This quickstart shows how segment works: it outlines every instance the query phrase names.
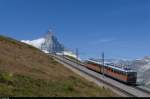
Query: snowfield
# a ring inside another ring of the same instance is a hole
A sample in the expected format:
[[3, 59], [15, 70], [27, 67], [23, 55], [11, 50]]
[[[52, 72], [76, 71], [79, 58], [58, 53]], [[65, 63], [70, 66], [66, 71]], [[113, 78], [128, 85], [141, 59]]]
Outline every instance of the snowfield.
[[[40, 39], [32, 40], [21, 40], [21, 42], [31, 45], [41, 50], [45, 53], [48, 54], [46, 53], [50, 53], [49, 50], [49, 48], [45, 49], [42, 49], [41, 45], [42, 47], [42, 43], [43, 45], [46, 41], [46, 38], [38, 38]], [[64, 55], [62, 54], [70, 56], [76, 58], [78, 57], [73, 53], [70, 51], [64, 51], [60, 52], [57, 52], [57, 54], [62, 55]], [[48, 44], [55, 44], [55, 43], [50, 43], [50, 42], [49, 40]], [[50, 37], [52, 36], [48, 37], [48, 39], [52, 38]], [[54, 42], [56, 41], [51, 41]], [[56, 45], [57, 44], [59, 43], [56, 43]]]
[[41, 45], [45, 42], [45, 38], [38, 38], [40, 39], [32, 40], [21, 40], [21, 42], [31, 45], [37, 48], [41, 49]]

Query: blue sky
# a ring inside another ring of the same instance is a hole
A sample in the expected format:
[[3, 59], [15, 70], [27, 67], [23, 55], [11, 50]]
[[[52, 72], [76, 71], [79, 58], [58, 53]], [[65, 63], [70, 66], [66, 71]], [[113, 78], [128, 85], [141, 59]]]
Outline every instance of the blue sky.
[[63, 43], [68, 48], [75, 50], [75, 48], [79, 48], [80, 56], [83, 57], [100, 57], [102, 51], [104, 51], [107, 58], [127, 58], [132, 59], [137, 58], [141, 58], [145, 56], [150, 56], [150, 48], [149, 44], [150, 40], [150, 0], [0, 0], [0, 34], [12, 37], [19, 40], [26, 39], [32, 40], [43, 36], [50, 26], [52, 26], [59, 41]]

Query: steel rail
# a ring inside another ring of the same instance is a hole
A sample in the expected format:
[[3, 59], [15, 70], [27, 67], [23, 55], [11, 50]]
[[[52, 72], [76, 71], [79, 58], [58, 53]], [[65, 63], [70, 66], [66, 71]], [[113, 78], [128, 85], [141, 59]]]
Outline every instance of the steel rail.
[[[136, 97], [136, 96], [120, 88], [113, 85], [112, 84], [105, 81], [99, 78], [94, 76], [89, 73], [88, 73], [85, 71], [78, 68], [67, 62], [62, 60], [62, 59], [59, 58], [54, 56], [55, 58], [64, 63], [71, 66], [72, 67], [76, 69], [81, 72], [82, 72], [91, 77], [95, 79], [100, 82], [105, 83], [105, 85], [107, 85], [123, 93], [129, 97]], [[69, 61], [73, 62], [70, 60], [69, 60]]]

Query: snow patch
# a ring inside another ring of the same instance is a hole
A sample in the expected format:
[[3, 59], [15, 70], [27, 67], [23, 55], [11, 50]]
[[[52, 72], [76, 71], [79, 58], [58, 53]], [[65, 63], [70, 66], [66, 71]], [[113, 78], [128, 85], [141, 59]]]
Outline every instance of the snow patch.
[[[58, 55], [65, 55], [70, 56], [77, 59], [77, 56], [72, 52], [70, 51], [63, 51], [60, 53], [55, 53]], [[81, 59], [78, 57], [78, 58], [80, 61]]]
[[43, 38], [38, 38], [40, 39], [32, 40], [21, 40], [21, 42], [31, 45], [37, 48], [41, 49], [41, 45], [45, 42], [45, 39]]
[[47, 54], [50, 53], [46, 50], [41, 50], [45, 53]]
[[65, 56], [66, 55], [76, 58], [77, 58], [77, 56], [71, 52], [69, 51], [65, 51], [63, 52]]

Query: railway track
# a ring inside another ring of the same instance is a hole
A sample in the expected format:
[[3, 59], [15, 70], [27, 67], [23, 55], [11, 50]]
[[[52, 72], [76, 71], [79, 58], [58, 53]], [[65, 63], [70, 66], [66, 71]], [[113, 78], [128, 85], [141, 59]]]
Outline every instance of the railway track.
[[[57, 57], [54, 57], [57, 59], [61, 61], [63, 61], [63, 63], [64, 63], [71, 66], [79, 71], [80, 71], [93, 78], [100, 82], [105, 84], [113, 88], [114, 89], [119, 91], [125, 94], [126, 96], [131, 97], [136, 97], [136, 96], [120, 88], [116, 87], [110, 83], [106, 82], [103, 80], [90, 74], [91, 73], [87, 73], [86, 71], [80, 69], [65, 61], [64, 61], [61, 59]], [[69, 61], [70, 61], [70, 60], [69, 59]]]
[[[146, 90], [143, 89], [138, 87], [139, 86], [130, 86], [133, 88], [137, 90], [139, 90], [145, 93], [150, 94], [150, 91]], [[80, 65], [85, 66], [85, 64], [72, 59], [70, 59], [67, 57], [62, 57], [70, 61], [75, 62], [75, 63]]]
[[143, 91], [145, 93], [150, 94], [150, 92], [147, 90], [142, 89], [136, 86], [137, 87], [132, 87], [138, 90]]
[[[78, 62], [68, 58], [59, 56], [54, 56], [53, 54], [53, 58], [54, 57], [58, 60], [68, 65], [69, 65], [74, 68], [78, 70], [79, 71], [80, 71], [85, 74], [95, 79], [100, 82], [102, 82], [111, 87], [114, 89], [115, 89], [123, 93], [129, 97], [150, 97], [150, 93], [148, 91], [141, 89], [137, 87], [127, 86], [125, 85], [123, 86], [130, 87], [128, 88], [136, 91], [134, 92], [133, 93], [126, 90], [123, 89], [125, 88], [120, 88], [116, 86], [115, 86], [111, 83], [107, 82], [102, 79], [100, 79], [100, 78], [93, 75], [87, 72], [86, 71], [79, 68], [73, 65], [76, 65], [74, 64], [78, 65], [82, 65], [82, 68], [84, 64]], [[141, 95], [138, 94], [140, 92]], [[144, 95], [141, 94], [142, 92], [143, 94]], [[136, 92], [137, 94], [135, 94]]]

